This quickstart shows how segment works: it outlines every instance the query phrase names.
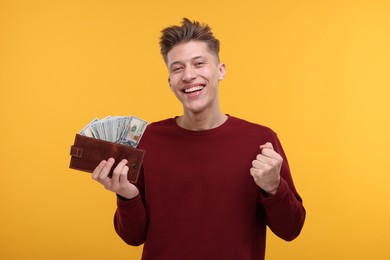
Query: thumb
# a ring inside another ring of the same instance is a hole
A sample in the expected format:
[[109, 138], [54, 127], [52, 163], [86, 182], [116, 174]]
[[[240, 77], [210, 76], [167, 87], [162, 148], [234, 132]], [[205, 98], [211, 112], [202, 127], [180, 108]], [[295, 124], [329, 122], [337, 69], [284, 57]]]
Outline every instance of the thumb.
[[273, 150], [274, 150], [272, 143], [268, 142], [264, 143], [266, 144], [260, 145], [260, 149], [264, 149], [267, 148]]

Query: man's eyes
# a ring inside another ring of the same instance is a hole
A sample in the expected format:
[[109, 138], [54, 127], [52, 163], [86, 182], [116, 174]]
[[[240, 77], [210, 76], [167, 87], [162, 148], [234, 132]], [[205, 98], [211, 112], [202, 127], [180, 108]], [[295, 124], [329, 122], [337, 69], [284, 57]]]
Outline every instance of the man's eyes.
[[[177, 73], [182, 71], [184, 70], [184, 66], [175, 66], [171, 68], [171, 72], [173, 73]], [[192, 66], [195, 68], [199, 68], [204, 66], [207, 63], [203, 61], [196, 61], [198, 62], [194, 62]]]

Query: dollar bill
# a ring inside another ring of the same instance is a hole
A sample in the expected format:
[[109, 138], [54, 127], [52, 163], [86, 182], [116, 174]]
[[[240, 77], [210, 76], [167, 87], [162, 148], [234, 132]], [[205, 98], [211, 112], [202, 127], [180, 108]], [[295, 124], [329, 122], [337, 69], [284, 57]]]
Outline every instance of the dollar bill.
[[129, 145], [135, 147], [137, 146], [146, 128], [147, 124], [147, 122], [141, 119], [134, 116], [131, 116], [129, 121], [126, 126], [122, 136], [121, 137], [119, 142], [123, 144]]
[[94, 137], [94, 136], [90, 127], [93, 124], [98, 121], [100, 120], [97, 118], [95, 118], [79, 132], [81, 133], [79, 134], [90, 137]]

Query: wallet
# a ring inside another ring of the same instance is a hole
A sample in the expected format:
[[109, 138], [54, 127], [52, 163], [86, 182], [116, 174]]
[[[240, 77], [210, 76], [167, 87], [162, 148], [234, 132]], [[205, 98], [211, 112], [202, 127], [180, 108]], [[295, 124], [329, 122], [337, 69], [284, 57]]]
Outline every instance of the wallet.
[[128, 162], [127, 166], [129, 167], [128, 176], [128, 181], [134, 184], [137, 182], [142, 164], [145, 151], [129, 146], [89, 137], [78, 134], [76, 134], [74, 143], [71, 147], [70, 152], [71, 158], [69, 168], [92, 173], [102, 160], [106, 160], [111, 157], [115, 159], [115, 163], [112, 167], [108, 176], [111, 177], [114, 169], [122, 159], [126, 159]]

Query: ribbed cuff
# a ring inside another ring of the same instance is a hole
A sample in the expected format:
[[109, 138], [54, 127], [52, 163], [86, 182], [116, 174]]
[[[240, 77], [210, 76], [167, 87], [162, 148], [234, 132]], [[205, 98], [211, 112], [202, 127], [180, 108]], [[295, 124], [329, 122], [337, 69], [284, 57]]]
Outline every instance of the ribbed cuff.
[[138, 194], [135, 198], [131, 199], [128, 199], [121, 196], [117, 194], [117, 207], [122, 210], [131, 209], [137, 206], [141, 203], [142, 205], [142, 202], [140, 194]]
[[265, 205], [271, 205], [277, 202], [282, 199], [288, 194], [289, 190], [289, 188], [287, 182], [282, 178], [281, 178], [279, 187], [277, 193], [274, 195], [268, 196], [264, 196], [264, 194], [260, 194], [260, 201]]

